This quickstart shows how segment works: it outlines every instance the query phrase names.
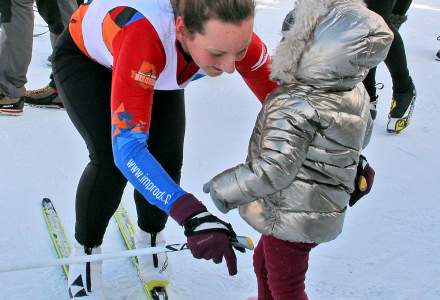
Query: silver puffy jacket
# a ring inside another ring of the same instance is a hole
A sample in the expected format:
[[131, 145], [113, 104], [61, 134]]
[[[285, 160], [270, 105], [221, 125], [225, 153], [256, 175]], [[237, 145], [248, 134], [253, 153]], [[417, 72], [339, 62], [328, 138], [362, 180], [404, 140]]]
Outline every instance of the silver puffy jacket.
[[250, 140], [248, 157], [245, 163], [224, 171], [211, 180], [211, 196], [219, 209], [224, 212], [238, 207], [241, 215], [249, 224], [261, 233], [289, 241], [322, 243], [336, 238], [341, 232], [348, 201], [354, 189], [354, 180], [360, 152], [368, 143], [371, 132], [372, 122], [369, 111], [369, 98], [361, 82], [371, 67], [375, 66], [385, 58], [393, 38], [391, 31], [381, 17], [367, 9], [360, 0], [299, 0], [296, 4], [293, 14], [294, 22], [276, 50], [272, 64], [272, 75], [282, 86], [268, 96], [258, 117]]

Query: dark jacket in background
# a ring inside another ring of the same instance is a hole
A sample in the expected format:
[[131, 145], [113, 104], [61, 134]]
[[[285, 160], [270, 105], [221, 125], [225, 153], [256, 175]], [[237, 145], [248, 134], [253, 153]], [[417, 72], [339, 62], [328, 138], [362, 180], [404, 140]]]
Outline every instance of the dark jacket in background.
[[11, 0], [0, 0], [0, 23], [6, 23], [10, 22], [11, 18]]

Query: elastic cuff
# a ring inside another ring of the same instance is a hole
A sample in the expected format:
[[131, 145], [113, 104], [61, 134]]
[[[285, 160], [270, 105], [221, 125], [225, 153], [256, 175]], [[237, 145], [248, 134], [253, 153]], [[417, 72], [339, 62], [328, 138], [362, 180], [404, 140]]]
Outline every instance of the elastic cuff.
[[205, 206], [191, 194], [189, 193], [184, 195], [174, 202], [170, 212], [170, 216], [181, 226], [189, 217], [196, 214], [207, 210]]

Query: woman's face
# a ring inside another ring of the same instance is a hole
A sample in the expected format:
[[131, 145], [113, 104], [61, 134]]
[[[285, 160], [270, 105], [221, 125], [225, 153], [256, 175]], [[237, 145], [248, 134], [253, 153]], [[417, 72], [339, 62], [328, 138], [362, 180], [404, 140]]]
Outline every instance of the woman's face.
[[253, 30], [253, 17], [247, 18], [238, 25], [230, 23], [226, 23], [216, 19], [209, 20], [205, 24], [203, 34], [197, 33], [191, 36], [185, 29], [182, 18], [179, 16], [176, 20], [176, 32], [177, 38], [181, 44], [185, 52], [189, 54], [197, 65], [209, 76], [218, 76], [224, 72], [231, 73], [235, 71], [235, 62], [243, 59], [245, 55], [252, 38]]

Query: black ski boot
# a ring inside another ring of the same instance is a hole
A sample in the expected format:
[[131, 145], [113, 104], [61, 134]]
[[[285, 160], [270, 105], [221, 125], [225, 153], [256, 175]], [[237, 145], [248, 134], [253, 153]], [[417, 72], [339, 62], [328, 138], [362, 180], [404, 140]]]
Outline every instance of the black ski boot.
[[390, 112], [388, 116], [387, 131], [390, 133], [399, 133], [403, 130], [409, 125], [412, 114], [414, 108], [416, 97], [416, 90], [411, 78], [411, 88], [407, 91], [403, 93], [393, 93], [393, 97], [391, 105]]

